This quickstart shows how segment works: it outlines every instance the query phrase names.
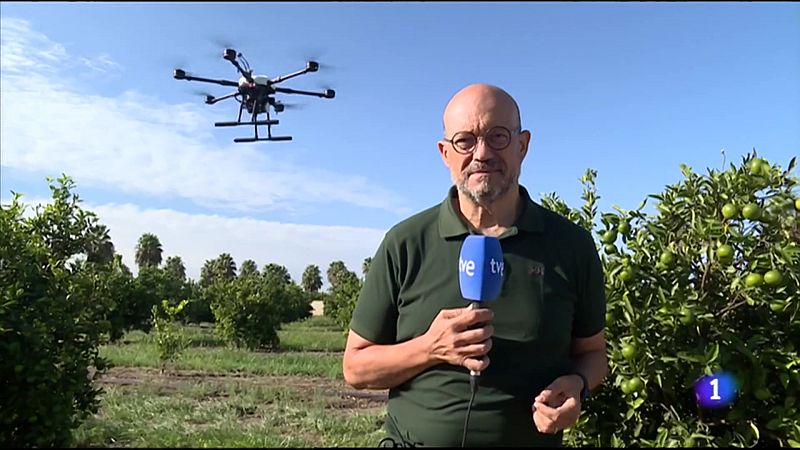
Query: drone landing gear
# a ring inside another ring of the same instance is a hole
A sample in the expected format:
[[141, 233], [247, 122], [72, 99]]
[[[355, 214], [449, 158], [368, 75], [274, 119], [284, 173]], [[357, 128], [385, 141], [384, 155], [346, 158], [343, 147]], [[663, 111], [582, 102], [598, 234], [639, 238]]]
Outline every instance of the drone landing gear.
[[261, 120], [263, 121], [249, 122], [216, 122], [214, 126], [221, 127], [226, 127], [244, 125], [256, 125], [254, 126], [263, 125], [276, 125], [280, 122], [277, 120]]
[[[219, 122], [215, 123], [215, 126], [227, 126], [250, 125], [254, 125], [254, 137], [238, 138], [234, 138], [234, 143], [243, 143], [265, 141], [292, 141], [292, 136], [272, 136], [271, 131], [271, 126], [279, 124], [279, 120], [275, 119], [270, 119], [269, 111], [266, 112], [267, 120], [256, 120], [258, 111], [253, 109], [251, 122], [241, 122], [241, 117], [244, 106], [244, 103], [241, 104], [238, 119], [236, 122]], [[266, 125], [268, 136], [259, 138], [258, 133], [258, 125]]]
[[236, 143], [243, 143], [263, 141], [291, 141], [293, 137], [289, 136], [272, 136], [274, 137], [260, 138], [256, 137], [248, 138], [235, 138], [234, 141]]

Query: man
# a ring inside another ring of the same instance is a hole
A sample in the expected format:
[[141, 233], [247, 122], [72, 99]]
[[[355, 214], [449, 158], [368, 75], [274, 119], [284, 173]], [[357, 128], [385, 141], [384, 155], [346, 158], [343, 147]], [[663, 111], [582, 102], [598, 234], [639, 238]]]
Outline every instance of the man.
[[[386, 235], [373, 260], [352, 317], [343, 362], [345, 382], [358, 389], [390, 389], [385, 428], [391, 441], [400, 446], [471, 446], [557, 446], [562, 444], [563, 430], [577, 423], [582, 401], [589, 390], [599, 385], [608, 373], [604, 332], [605, 304], [603, 275], [595, 245], [589, 232], [533, 202], [518, 181], [531, 136], [529, 131], [521, 130], [519, 107], [507, 92], [491, 85], [475, 84], [460, 90], [449, 102], [444, 113], [445, 138], [437, 146], [455, 184], [444, 201], [394, 226]], [[475, 310], [460, 295], [457, 267], [461, 244], [469, 233], [499, 237], [505, 258], [503, 287], [500, 297]], [[465, 416], [470, 402], [469, 370], [482, 372], [467, 425]]]

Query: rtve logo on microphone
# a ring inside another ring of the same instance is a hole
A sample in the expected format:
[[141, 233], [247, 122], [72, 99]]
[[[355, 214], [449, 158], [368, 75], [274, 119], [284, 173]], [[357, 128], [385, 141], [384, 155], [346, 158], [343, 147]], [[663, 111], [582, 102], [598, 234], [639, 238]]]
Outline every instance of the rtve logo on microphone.
[[[465, 274], [470, 277], [474, 276], [475, 270], [475, 262], [472, 260], [466, 260], [462, 258], [459, 258], [459, 272], [467, 273]], [[496, 261], [493, 257], [490, 260], [490, 269], [492, 274], [498, 274], [502, 277], [504, 274], [504, 261]]]

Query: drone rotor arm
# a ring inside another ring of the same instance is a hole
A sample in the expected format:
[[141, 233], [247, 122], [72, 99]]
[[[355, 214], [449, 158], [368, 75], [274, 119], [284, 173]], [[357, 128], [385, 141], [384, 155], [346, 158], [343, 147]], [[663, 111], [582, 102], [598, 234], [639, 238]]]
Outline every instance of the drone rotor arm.
[[318, 70], [319, 64], [313, 61], [309, 61], [306, 68], [286, 75], [280, 76], [270, 81], [272, 84], [276, 84], [291, 78], [305, 74], [311, 72], [317, 72]]
[[225, 86], [239, 87], [237, 82], [226, 80], [216, 79], [212, 79], [187, 75], [181, 70], [176, 70], [174, 74], [174, 78], [180, 80], [205, 82], [217, 84]]
[[238, 90], [228, 94], [219, 97], [215, 97], [210, 99], [205, 102], [208, 104], [214, 104], [220, 101], [239, 95], [239, 91]]
[[281, 88], [275, 87], [274, 89], [276, 92], [288, 94], [296, 94], [313, 96], [323, 98], [333, 98], [335, 94], [334, 90], [329, 89], [323, 92], [317, 92], [298, 90], [287, 88]]

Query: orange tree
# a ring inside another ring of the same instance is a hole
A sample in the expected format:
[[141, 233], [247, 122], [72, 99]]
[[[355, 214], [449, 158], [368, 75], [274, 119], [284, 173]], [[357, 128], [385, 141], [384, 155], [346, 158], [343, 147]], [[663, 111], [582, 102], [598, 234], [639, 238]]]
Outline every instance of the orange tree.
[[[800, 446], [800, 357], [797, 350], [800, 345], [800, 248], [798, 179], [793, 173], [795, 158], [785, 170], [751, 153], [724, 171], [711, 170], [701, 175], [682, 164], [684, 179], [650, 198], [656, 200], [655, 216], [644, 212], [645, 201], [634, 211], [619, 209], [596, 216], [594, 178], [592, 169], [585, 176], [584, 206], [579, 210], [571, 208], [552, 194], [541, 203], [593, 231], [598, 238], [606, 277], [607, 309], [606, 320], [610, 373], [604, 384], [585, 403], [579, 424], [566, 432], [566, 443], [575, 446], [759, 446], [763, 445]], [[737, 395], [730, 405], [709, 410], [698, 406], [693, 386], [700, 377], [724, 371], [735, 378]]]
[[115, 306], [114, 281], [109, 278], [109, 270], [98, 263], [86, 260], [94, 246], [92, 239], [100, 225], [95, 214], [82, 208], [79, 197], [73, 193], [74, 183], [69, 177], [63, 176], [57, 180], [51, 180], [52, 203], [36, 209], [28, 216], [18, 193], [9, 204], [0, 206], [0, 443], [5, 447], [64, 447], [73, 444], [72, 433], [88, 415], [97, 412], [101, 390], [92, 382], [105, 371], [106, 362], [99, 354], [99, 346], [106, 342], [106, 334], [112, 330], [109, 318]]

